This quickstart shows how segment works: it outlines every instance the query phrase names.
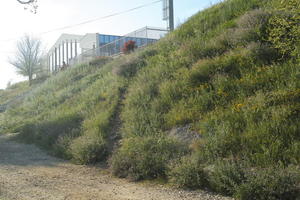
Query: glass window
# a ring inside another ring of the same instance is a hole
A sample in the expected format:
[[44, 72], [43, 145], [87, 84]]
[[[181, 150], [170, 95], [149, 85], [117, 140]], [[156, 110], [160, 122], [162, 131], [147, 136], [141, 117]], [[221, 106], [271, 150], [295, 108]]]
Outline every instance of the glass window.
[[123, 48], [126, 41], [126, 39], [124, 39], [120, 41], [120, 45], [122, 49]]
[[137, 41], [137, 45], [138, 47], [141, 46], [141, 38], [138, 38]]
[[107, 43], [109, 42], [109, 36], [107, 35], [103, 36], [105, 37], [104, 42]]
[[104, 36], [102, 35], [100, 35], [100, 43], [104, 43], [105, 41], [104, 40]]

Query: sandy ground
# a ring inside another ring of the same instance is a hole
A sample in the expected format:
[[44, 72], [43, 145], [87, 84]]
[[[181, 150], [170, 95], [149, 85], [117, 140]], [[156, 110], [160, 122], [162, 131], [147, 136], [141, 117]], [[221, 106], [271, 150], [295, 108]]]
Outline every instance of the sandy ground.
[[11, 141], [11, 135], [0, 135], [0, 199], [3, 200], [185, 200], [230, 199], [209, 194], [205, 192], [192, 192], [173, 189], [160, 186], [151, 186], [144, 184], [127, 182], [127, 180], [114, 178], [108, 173], [104, 173], [106, 170], [96, 167], [91, 167], [75, 165], [70, 163], [48, 155], [33, 145], [22, 144]]

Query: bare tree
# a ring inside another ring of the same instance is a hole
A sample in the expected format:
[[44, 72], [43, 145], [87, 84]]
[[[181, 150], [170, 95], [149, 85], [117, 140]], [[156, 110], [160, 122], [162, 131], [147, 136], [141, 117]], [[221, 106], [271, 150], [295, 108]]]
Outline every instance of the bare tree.
[[36, 1], [34, 0], [29, 0], [25, 1], [17, 0], [19, 3], [23, 4], [27, 4], [34, 3]]
[[24, 5], [25, 6], [24, 9], [28, 9], [27, 8], [26, 6], [30, 6], [31, 8], [31, 10], [30, 11], [34, 13], [35, 14], [36, 14], [38, 6], [37, 4], [37, 0], [27, 0], [25, 1], [21, 0], [17, 0], [19, 3]]
[[41, 42], [39, 39], [32, 37], [28, 35], [25, 35], [24, 37], [17, 42], [17, 50], [14, 59], [10, 59], [9, 62], [17, 69], [17, 73], [18, 73], [24, 76], [28, 76], [29, 83], [31, 86], [34, 75], [38, 74], [41, 70], [41, 66], [42, 52]]

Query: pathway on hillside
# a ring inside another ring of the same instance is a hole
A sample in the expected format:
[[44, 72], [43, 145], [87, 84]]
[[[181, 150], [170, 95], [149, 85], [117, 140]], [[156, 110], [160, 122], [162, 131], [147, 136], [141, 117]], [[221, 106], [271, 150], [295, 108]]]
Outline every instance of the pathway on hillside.
[[0, 199], [3, 200], [64, 200], [161, 200], [189, 200], [226, 199], [221, 197], [209, 195], [205, 193], [195, 192], [189, 192], [171, 189], [167, 189], [159, 186], [149, 186], [142, 184], [131, 183], [125, 180], [113, 178], [110, 175], [100, 168], [74, 165], [70, 163], [50, 156], [32, 145], [22, 144], [14, 142], [10, 140], [11, 135], [0, 135]]

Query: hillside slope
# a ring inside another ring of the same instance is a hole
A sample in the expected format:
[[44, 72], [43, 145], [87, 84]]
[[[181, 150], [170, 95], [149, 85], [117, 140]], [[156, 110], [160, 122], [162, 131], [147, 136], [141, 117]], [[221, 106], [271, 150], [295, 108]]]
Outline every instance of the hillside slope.
[[84, 164], [97, 162], [108, 159], [115, 176], [130, 178], [134, 180], [163, 178], [180, 187], [199, 188], [207, 188], [226, 195], [232, 195], [239, 199], [297, 199], [300, 195], [299, 183], [300, 141], [300, 12], [300, 3], [296, 0], [228, 0], [203, 11], [194, 16], [175, 31], [153, 46], [113, 60], [106, 58], [99, 58], [91, 63], [74, 67], [51, 78], [33, 91], [21, 104], [6, 111], [5, 116], [5, 132], [13, 131], [21, 133], [19, 139], [35, 143], [59, 156]]
[[10, 108], [18, 105], [27, 97], [25, 96], [29, 96], [32, 89], [33, 88], [30, 88], [27, 82], [22, 82], [18, 83], [8, 87], [4, 90], [0, 90], [0, 133], [4, 131], [5, 128], [6, 130], [5, 124], [6, 124], [4, 116], [5, 111]]
[[4, 112], [8, 106], [13, 105], [11, 104], [16, 104], [17, 100], [22, 98], [27, 92], [31, 90], [31, 89], [27, 83], [26, 82], [22, 82], [13, 85], [7, 88], [5, 89], [7, 90], [0, 90], [0, 112]]

